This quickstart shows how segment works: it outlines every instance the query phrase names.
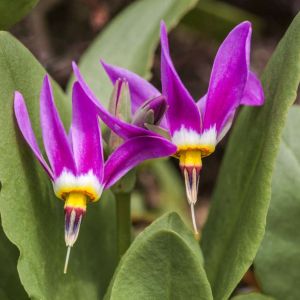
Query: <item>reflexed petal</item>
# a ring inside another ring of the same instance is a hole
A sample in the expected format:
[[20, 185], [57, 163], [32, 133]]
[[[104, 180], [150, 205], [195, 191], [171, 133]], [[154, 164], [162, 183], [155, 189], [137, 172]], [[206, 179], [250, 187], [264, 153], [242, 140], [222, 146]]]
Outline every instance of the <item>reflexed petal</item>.
[[44, 78], [41, 94], [40, 103], [40, 109], [41, 125], [44, 144], [46, 152], [54, 174], [54, 177], [58, 177], [62, 172], [64, 168], [65, 168], [76, 175], [76, 169], [70, 146], [68, 142], [68, 138], [60, 118], [59, 117], [53, 98], [52, 90], [48, 76]]
[[171, 143], [165, 139], [158, 137], [136, 137], [138, 138], [133, 138], [127, 141], [114, 151], [109, 157], [105, 164], [104, 171], [104, 182], [105, 188], [109, 188], [111, 186], [131, 169], [138, 165], [140, 163], [148, 159], [158, 158], [160, 157], [169, 156], [175, 153], [177, 148]]
[[208, 129], [215, 125], [218, 133], [219, 133], [239, 104], [242, 98], [249, 70], [249, 56], [250, 48], [251, 26], [250, 22], [243, 22], [232, 30], [221, 45], [216, 56], [213, 67], [208, 90], [204, 117], [203, 122], [203, 130]]
[[14, 110], [16, 118], [20, 131], [21, 131], [24, 138], [39, 161], [52, 180], [54, 179], [53, 176], [52, 172], [42, 155], [36, 140], [31, 124], [27, 109], [24, 100], [23, 96], [18, 92], [16, 90], [14, 98]]
[[114, 85], [118, 78], [122, 78], [126, 79], [129, 85], [132, 107], [132, 115], [134, 115], [136, 111], [145, 101], [149, 99], [160, 95], [161, 94], [156, 88], [143, 78], [132, 72], [123, 68], [115, 66], [108, 64], [101, 60], [101, 63]]
[[[256, 106], [261, 106], [264, 102], [264, 93], [261, 84], [259, 80], [254, 73], [250, 72], [249, 73], [248, 79], [247, 81], [243, 96], [241, 100], [240, 105]], [[232, 122], [234, 118], [235, 110], [232, 110], [232, 112], [227, 119], [226, 123], [223, 125], [221, 130], [218, 136], [218, 142], [226, 135], [231, 126]], [[205, 113], [207, 95], [205, 95], [197, 101], [197, 106], [200, 111], [202, 117]]]
[[103, 174], [103, 152], [101, 136], [101, 132], [99, 126], [97, 113], [95, 105], [90, 100], [83, 90], [79, 83], [75, 81], [73, 88], [73, 97], [72, 95], [73, 106], [71, 134], [72, 134], [73, 153], [77, 169], [77, 175], [88, 173], [91, 169], [94, 174], [98, 178], [100, 183], [102, 182]]
[[167, 111], [167, 117], [171, 133], [172, 136], [176, 130], [180, 130], [183, 125], [187, 129], [192, 129], [195, 131], [200, 133], [201, 127], [201, 121], [199, 112], [195, 103], [193, 99], [181, 81], [173, 65], [169, 52], [168, 40], [167, 36], [167, 32], [165, 24], [162, 21], [161, 26], [161, 74], [162, 90], [164, 97], [165, 95], [169, 104], [169, 108]]
[[240, 104], [243, 105], [255, 106], [259, 106], [263, 104], [264, 102], [264, 94], [262, 86], [260, 81], [254, 73], [250, 72], [248, 78], [244, 92], [243, 97]]
[[93, 93], [88, 86], [81, 75], [77, 66], [73, 61], [73, 70], [76, 77], [81, 86], [87, 95], [97, 108], [99, 116], [106, 125], [118, 135], [124, 139], [126, 139], [138, 136], [151, 135], [156, 135], [156, 134], [144, 129], [134, 125], [124, 122], [116, 117], [112, 116], [101, 104]]

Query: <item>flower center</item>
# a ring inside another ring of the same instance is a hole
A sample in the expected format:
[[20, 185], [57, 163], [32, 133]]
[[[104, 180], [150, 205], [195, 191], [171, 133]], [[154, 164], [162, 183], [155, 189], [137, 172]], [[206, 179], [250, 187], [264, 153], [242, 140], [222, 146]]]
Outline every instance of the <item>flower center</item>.
[[179, 164], [184, 177], [188, 202], [190, 204], [193, 224], [196, 239], [198, 239], [199, 235], [196, 223], [195, 213], [194, 210], [194, 206], [197, 200], [200, 173], [202, 166], [202, 157], [205, 157], [211, 154], [215, 149], [215, 147], [211, 145], [207, 145], [187, 146], [184, 145], [177, 148], [178, 150], [176, 155], [179, 159]]
[[82, 218], [86, 212], [87, 196], [83, 193], [76, 192], [72, 192], [67, 195], [64, 208], [65, 214], [65, 241], [67, 247], [72, 247], [77, 239]]
[[71, 192], [66, 195], [64, 208], [65, 214], [65, 242], [68, 249], [65, 265], [64, 272], [65, 273], [67, 272], [67, 268], [70, 252], [71, 247], [73, 246], [77, 239], [79, 232], [81, 222], [84, 215], [86, 211], [86, 208], [88, 197], [85, 193], [81, 192]]
[[210, 155], [211, 154], [215, 151], [215, 147], [216, 146], [207, 144], [208, 145], [191, 145], [185, 144], [187, 145], [181, 145], [177, 147], [177, 153], [175, 154], [180, 160], [180, 158], [183, 154], [186, 157], [194, 157], [200, 153], [201, 157], [205, 157]]

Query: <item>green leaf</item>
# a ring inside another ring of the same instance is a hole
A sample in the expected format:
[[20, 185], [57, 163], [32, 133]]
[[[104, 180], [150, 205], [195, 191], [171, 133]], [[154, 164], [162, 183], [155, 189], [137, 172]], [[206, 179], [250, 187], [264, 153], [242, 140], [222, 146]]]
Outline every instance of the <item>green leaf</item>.
[[99, 62], [100, 58], [109, 63], [118, 65], [133, 71], [145, 78], [149, 78], [154, 52], [159, 39], [159, 24], [161, 20], [164, 20], [169, 28], [175, 26], [183, 15], [197, 3], [197, 0], [141, 0], [135, 2], [126, 9], [110, 23], [108, 27], [99, 35], [83, 56], [80, 61], [79, 65], [83, 75], [89, 85], [102, 102], [107, 106], [110, 95], [112, 91], [112, 86], [107, 76], [103, 70]]
[[297, 283], [300, 279], [300, 238], [299, 234], [300, 220], [300, 143], [299, 139], [300, 113], [300, 107], [296, 106], [290, 110], [287, 123], [285, 128], [272, 182], [272, 196], [269, 210], [267, 220], [266, 232], [259, 251], [255, 260], [255, 272], [263, 291], [279, 299], [284, 299], [289, 300], [300, 299], [300, 287]]
[[262, 20], [257, 16], [232, 4], [221, 1], [209, 0], [201, 0], [194, 9], [189, 12], [182, 20], [182, 24], [186, 25], [192, 28], [203, 36], [216, 39], [222, 42], [227, 35], [229, 31], [238, 24], [246, 20], [251, 21], [253, 28], [253, 32], [256, 33], [261, 30], [262, 26]]
[[203, 262], [201, 252], [198, 244], [194, 238], [191, 231], [187, 229], [177, 214], [172, 213], [163, 216], [156, 221], [140, 234], [123, 257], [116, 271], [105, 299], [181, 299], [199, 299], [207, 300], [212, 299], [212, 294], [203, 266]]
[[267, 212], [271, 195], [271, 181], [274, 165], [280, 142], [281, 133], [284, 125], [288, 109], [296, 98], [300, 77], [300, 15], [298, 15], [293, 22], [278, 46], [262, 76], [262, 80], [267, 101], [263, 107], [247, 107], [241, 112], [235, 125], [229, 142], [213, 197], [213, 201], [209, 217], [204, 231], [202, 243], [208, 277], [212, 286], [213, 293], [216, 300], [228, 298], [252, 262], [262, 239], [264, 232]]
[[35, 5], [37, 4], [38, 0], [1, 0], [0, 3], [0, 29], [6, 29], [23, 18], [26, 14], [30, 12]]
[[263, 294], [257, 293], [249, 293], [247, 294], [239, 295], [232, 298], [232, 300], [274, 300], [274, 298], [267, 296]]
[[27, 295], [25, 291], [20, 282], [17, 271], [17, 264], [18, 252], [16, 248], [11, 244], [5, 235], [0, 225], [0, 279], [1, 277], [0, 286], [0, 299], [5, 300], [11, 300], [16, 299], [20, 300], [24, 299], [28, 299]]
[[[68, 274], [63, 275], [63, 268], [66, 251], [64, 240], [64, 223], [63, 202], [57, 199], [54, 194], [51, 182], [33, 155], [22, 137], [16, 124], [13, 112], [13, 90], [19, 90], [24, 95], [32, 122], [41, 146], [41, 131], [39, 127], [39, 96], [42, 80], [45, 72], [28, 50], [6, 32], [0, 32], [0, 99], [1, 103], [0, 116], [0, 180], [2, 184], [0, 195], [0, 210], [3, 228], [9, 240], [17, 246], [20, 252], [18, 270], [21, 281], [29, 296], [34, 299], [98, 299], [102, 297], [106, 290], [116, 265], [116, 245], [115, 222], [115, 203], [111, 194], [107, 193], [99, 202], [89, 205], [87, 213], [82, 225], [78, 241], [72, 250]], [[70, 116], [70, 106], [60, 89], [55, 84], [55, 98], [60, 112], [67, 124]]]

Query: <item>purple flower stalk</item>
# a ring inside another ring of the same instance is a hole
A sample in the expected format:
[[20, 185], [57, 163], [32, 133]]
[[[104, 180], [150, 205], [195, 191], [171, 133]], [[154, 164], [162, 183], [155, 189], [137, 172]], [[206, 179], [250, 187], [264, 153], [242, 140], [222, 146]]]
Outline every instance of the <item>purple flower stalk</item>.
[[43, 82], [40, 99], [40, 115], [42, 134], [44, 146], [50, 165], [46, 162], [38, 146], [31, 124], [28, 112], [23, 97], [19, 92], [15, 91], [14, 109], [17, 122], [24, 138], [52, 181], [55, 195], [65, 201], [64, 209], [65, 213], [65, 243], [68, 248], [64, 272], [66, 272], [71, 248], [77, 239], [81, 222], [86, 210], [87, 202], [94, 202], [100, 199], [103, 189], [109, 188], [131, 169], [143, 161], [148, 159], [171, 155], [176, 149], [171, 143], [158, 136], [130, 136], [127, 127], [123, 128], [124, 132], [128, 138], [104, 162], [102, 140], [98, 117], [98, 110], [78, 82], [74, 82], [72, 98], [72, 121], [68, 137], [57, 111], [54, 101], [51, 85], [47, 75]]
[[194, 212], [194, 208], [197, 198], [200, 171], [202, 167], [202, 158], [213, 153], [217, 144], [225, 135], [231, 127], [236, 110], [240, 105], [259, 106], [264, 103], [264, 94], [260, 81], [250, 70], [250, 54], [251, 24], [246, 21], [235, 27], [229, 34], [221, 45], [216, 55], [211, 74], [208, 90], [206, 95], [195, 101], [183, 84], [176, 71], [170, 56], [166, 25], [161, 21], [161, 71], [162, 93], [141, 77], [125, 69], [101, 62], [113, 84], [120, 78], [125, 78], [128, 83], [132, 100], [132, 114], [148, 99], [162, 95], [166, 98], [168, 106], [166, 117], [162, 119], [160, 126], [170, 135], [172, 143], [176, 146], [176, 152], [185, 181], [187, 197], [190, 204], [195, 235], [198, 236], [198, 232]]

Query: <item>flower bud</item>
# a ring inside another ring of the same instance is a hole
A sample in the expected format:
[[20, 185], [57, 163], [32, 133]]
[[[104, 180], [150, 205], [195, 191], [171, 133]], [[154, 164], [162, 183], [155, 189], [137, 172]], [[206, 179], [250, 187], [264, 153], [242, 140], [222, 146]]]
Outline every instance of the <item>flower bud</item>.
[[136, 112], [133, 118], [132, 123], [140, 127], [142, 127], [146, 128], [145, 124], [158, 125], [159, 125], [167, 109], [167, 102], [164, 96], [160, 95], [160, 96], [147, 100]]
[[[119, 78], [116, 82], [110, 99], [109, 106], [109, 112], [113, 115], [126, 122], [130, 122], [131, 118], [131, 102], [129, 89], [128, 82], [124, 79]], [[116, 149], [124, 141], [118, 136], [114, 132], [110, 131], [108, 142], [109, 149], [112, 150]]]

